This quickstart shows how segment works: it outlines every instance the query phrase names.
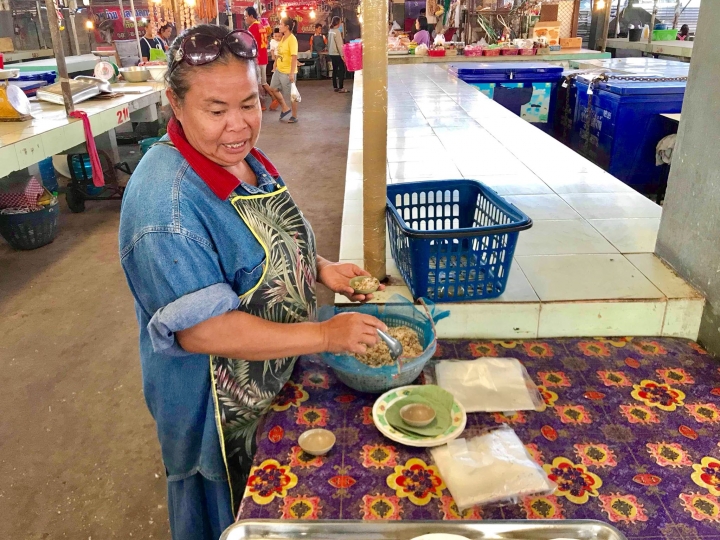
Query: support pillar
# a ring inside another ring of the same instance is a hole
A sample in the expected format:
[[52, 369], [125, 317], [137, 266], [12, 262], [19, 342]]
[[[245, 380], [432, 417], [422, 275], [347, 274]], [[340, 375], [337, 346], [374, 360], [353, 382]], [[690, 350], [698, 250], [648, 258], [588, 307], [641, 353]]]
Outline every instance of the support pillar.
[[363, 23], [362, 27], [363, 45], [363, 216], [364, 265], [367, 271], [379, 279], [386, 278], [386, 233], [385, 210], [386, 206], [387, 104], [387, 0], [365, 0], [363, 6]]
[[720, 154], [717, 150], [717, 142], [720, 138], [720, 100], [709, 98], [708, 89], [720, 88], [720, 62], [713, 34], [720, 23], [720, 2], [702, 2], [698, 19], [697, 38], [694, 43], [693, 55], [667, 190], [655, 253], [665, 260], [681, 275], [703, 293], [707, 300], [704, 311], [698, 339], [714, 354], [720, 355], [720, 240]]

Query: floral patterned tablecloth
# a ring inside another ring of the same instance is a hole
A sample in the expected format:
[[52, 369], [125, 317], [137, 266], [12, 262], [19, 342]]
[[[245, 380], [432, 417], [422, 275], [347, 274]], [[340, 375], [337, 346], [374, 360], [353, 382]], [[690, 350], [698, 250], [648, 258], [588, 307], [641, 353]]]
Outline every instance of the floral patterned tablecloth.
[[[544, 411], [511, 414], [469, 414], [465, 436], [472, 436], [485, 427], [505, 423], [513, 427], [532, 456], [558, 485], [554, 495], [526, 498], [516, 505], [474, 508], [460, 515], [427, 450], [401, 446], [383, 437], [372, 424], [371, 409], [375, 396], [354, 392], [339, 382], [317, 357], [300, 359], [293, 377], [276, 400], [259, 435], [258, 450], [238, 519], [361, 519], [365, 520], [516, 519], [597, 519], [612, 523], [630, 538], [690, 539], [720, 537], [720, 364], [695, 343], [677, 339], [610, 338], [606, 339], [536, 341], [440, 342], [437, 358], [514, 357], [521, 361], [540, 388], [545, 402]], [[297, 443], [298, 435], [312, 427], [324, 427], [336, 433], [337, 445], [325, 458], [303, 454]]]

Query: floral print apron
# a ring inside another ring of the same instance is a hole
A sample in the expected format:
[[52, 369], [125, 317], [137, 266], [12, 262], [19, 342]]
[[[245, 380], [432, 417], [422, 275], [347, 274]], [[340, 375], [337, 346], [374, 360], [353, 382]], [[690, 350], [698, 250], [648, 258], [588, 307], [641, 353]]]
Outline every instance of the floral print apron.
[[[316, 319], [316, 250], [314, 233], [284, 186], [271, 193], [231, 197], [231, 203], [265, 251], [265, 262], [262, 276], [255, 287], [240, 297], [239, 310], [270, 321], [282, 323], [297, 323]], [[211, 366], [218, 427], [230, 486], [233, 512], [237, 513], [256, 448], [256, 431], [260, 420], [291, 375], [297, 357], [289, 357], [266, 361], [249, 361], [211, 356]]]

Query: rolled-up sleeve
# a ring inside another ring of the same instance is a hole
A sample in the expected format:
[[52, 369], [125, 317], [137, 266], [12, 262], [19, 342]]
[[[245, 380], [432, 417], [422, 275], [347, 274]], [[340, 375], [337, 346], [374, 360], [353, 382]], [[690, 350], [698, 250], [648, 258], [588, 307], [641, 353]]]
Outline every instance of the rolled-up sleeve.
[[190, 328], [208, 319], [236, 309], [239, 304], [238, 296], [224, 277], [217, 254], [208, 243], [178, 233], [166, 232], [151, 232], [143, 235], [124, 255], [121, 262], [131, 289], [140, 308], [144, 310], [150, 320], [147, 329], [155, 352], [176, 356], [188, 355], [177, 342], [176, 332]]

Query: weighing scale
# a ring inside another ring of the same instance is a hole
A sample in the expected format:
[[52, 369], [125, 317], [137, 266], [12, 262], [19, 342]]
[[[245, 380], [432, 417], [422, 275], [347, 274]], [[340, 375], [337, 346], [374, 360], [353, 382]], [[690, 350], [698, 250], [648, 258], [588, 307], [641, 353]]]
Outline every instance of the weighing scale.
[[32, 119], [30, 114], [31, 108], [30, 101], [21, 88], [8, 83], [9, 79], [18, 77], [19, 73], [19, 69], [0, 69], [0, 121], [5, 122], [20, 122]]

